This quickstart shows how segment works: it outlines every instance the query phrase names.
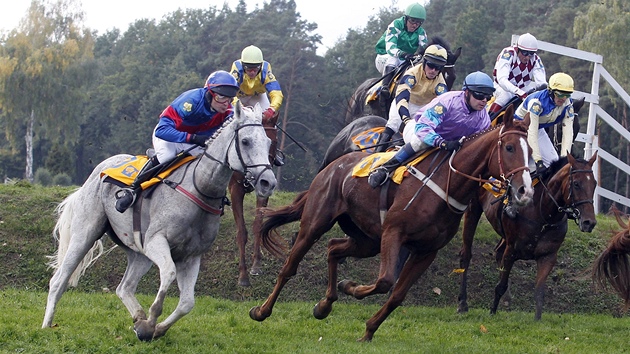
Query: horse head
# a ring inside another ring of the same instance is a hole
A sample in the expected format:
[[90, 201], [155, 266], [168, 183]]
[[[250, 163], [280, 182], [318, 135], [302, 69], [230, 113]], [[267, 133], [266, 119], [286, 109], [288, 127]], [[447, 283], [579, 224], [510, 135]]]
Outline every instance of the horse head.
[[574, 158], [571, 154], [567, 154], [569, 165], [564, 170], [562, 185], [562, 198], [566, 206], [564, 210], [570, 218], [574, 220], [582, 232], [591, 232], [597, 223], [596, 217], [593, 204], [593, 198], [597, 184], [593, 172], [592, 167], [597, 157], [596, 152], [589, 161]]
[[[518, 206], [523, 206], [532, 201], [534, 191], [532, 185], [532, 181], [528, 166], [529, 160], [532, 151], [527, 141], [527, 132], [530, 120], [528, 114], [523, 121], [511, 119], [506, 119], [504, 124], [500, 129], [497, 150], [497, 165], [495, 170], [498, 174], [504, 184], [507, 185], [508, 191], [512, 196], [512, 202]], [[506, 111], [506, 117], [513, 117], [513, 107], [509, 107]]]
[[244, 107], [239, 100], [235, 105], [234, 110], [235, 125], [233, 142], [229, 147], [227, 155], [227, 162], [232, 170], [243, 173], [247, 181], [255, 188], [256, 192], [259, 197], [269, 197], [273, 192], [277, 182], [269, 161], [268, 152], [270, 147], [271, 141], [267, 136], [264, 128], [262, 124], [262, 109], [258, 103], [254, 108], [248, 107]]

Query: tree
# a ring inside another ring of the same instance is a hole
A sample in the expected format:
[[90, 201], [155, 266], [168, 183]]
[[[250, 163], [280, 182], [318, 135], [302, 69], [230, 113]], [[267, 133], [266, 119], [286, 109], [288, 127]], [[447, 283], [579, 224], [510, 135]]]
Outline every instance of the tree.
[[76, 102], [81, 102], [83, 95], [82, 87], [90, 80], [93, 42], [91, 34], [80, 27], [83, 14], [73, 0], [59, 0], [52, 2], [32, 0], [27, 16], [22, 20], [19, 28], [10, 32], [7, 37], [2, 39], [2, 51], [0, 59], [0, 108], [7, 123], [5, 127], [8, 140], [16, 150], [19, 145], [18, 136], [23, 135], [25, 140], [26, 179], [33, 181], [33, 165], [34, 137], [73, 145], [78, 140], [80, 120], [80, 107]]

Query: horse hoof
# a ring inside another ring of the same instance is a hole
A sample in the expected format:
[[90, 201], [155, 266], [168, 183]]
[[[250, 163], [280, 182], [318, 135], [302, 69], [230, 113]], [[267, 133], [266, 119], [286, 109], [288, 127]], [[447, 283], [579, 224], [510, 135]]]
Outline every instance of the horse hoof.
[[468, 306], [462, 306], [460, 305], [457, 310], [457, 313], [467, 313], [468, 311]]
[[251, 287], [251, 283], [248, 277], [243, 279], [239, 279], [238, 284], [239, 286], [244, 287]]
[[332, 310], [332, 306], [325, 306], [321, 304], [326, 301], [325, 300], [325, 299], [316, 304], [314, 307], [313, 311], [313, 315], [316, 319], [320, 320], [324, 319], [330, 314]]
[[257, 276], [262, 274], [263, 273], [261, 268], [257, 267], [252, 267], [249, 272], [250, 275]]
[[154, 327], [150, 325], [149, 325], [148, 321], [140, 320], [142, 321], [137, 321], [134, 325], [134, 332], [135, 332], [138, 339], [142, 341], [150, 341], [153, 339]]
[[260, 313], [260, 306], [255, 306], [250, 309], [249, 314], [250, 318], [257, 321], [261, 322], [265, 320], [268, 316], [262, 316]]

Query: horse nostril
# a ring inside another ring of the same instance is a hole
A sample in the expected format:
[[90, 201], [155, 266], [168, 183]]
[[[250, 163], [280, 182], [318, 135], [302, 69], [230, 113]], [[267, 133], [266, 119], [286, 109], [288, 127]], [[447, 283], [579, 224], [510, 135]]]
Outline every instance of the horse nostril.
[[525, 188], [526, 187], [522, 186], [518, 188], [518, 194], [520, 195], [524, 195], [525, 193]]

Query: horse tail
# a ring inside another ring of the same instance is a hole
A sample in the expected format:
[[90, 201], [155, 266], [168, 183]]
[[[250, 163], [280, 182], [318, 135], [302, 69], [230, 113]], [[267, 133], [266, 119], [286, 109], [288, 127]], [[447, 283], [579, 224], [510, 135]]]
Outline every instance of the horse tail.
[[593, 280], [600, 288], [605, 289], [607, 286], [606, 280], [624, 301], [626, 309], [630, 306], [630, 261], [627, 254], [630, 253], [630, 234], [627, 229], [624, 232], [620, 232], [611, 239], [606, 249], [598, 257], [595, 262], [593, 269]]
[[262, 244], [268, 251], [276, 257], [281, 259], [285, 257], [288, 248], [286, 243], [278, 234], [275, 230], [279, 227], [286, 224], [300, 220], [308, 197], [308, 190], [299, 193], [291, 204], [277, 209], [267, 208], [263, 209], [263, 214], [266, 219], [262, 224], [261, 229]]
[[[74, 210], [76, 202], [79, 197], [80, 190], [76, 190], [56, 207], [55, 211], [58, 216], [57, 222], [53, 230], [53, 237], [58, 242], [58, 246], [56, 254], [48, 257], [49, 259], [48, 266], [56, 270], [60, 267], [66, 256], [72, 236], [72, 230], [71, 226], [74, 215]], [[99, 239], [86, 254], [69, 279], [68, 285], [72, 287], [76, 287], [80, 277], [84, 274], [86, 269], [97, 259], [104, 254], [102, 241]]]

